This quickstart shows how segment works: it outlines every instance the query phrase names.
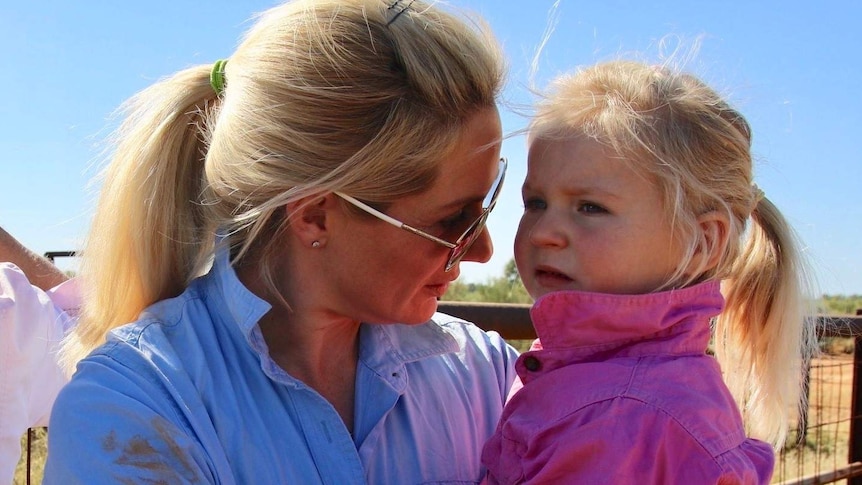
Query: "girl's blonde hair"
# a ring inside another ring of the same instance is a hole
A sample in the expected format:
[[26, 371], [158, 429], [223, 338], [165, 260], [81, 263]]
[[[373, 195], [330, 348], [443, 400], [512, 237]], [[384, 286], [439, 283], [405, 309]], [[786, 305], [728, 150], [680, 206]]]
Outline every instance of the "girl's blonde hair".
[[[722, 279], [727, 306], [715, 321], [715, 352], [724, 373], [724, 379], [740, 406], [751, 434], [779, 446], [786, 437], [790, 411], [794, 405], [805, 406], [802, 375], [815, 344], [813, 327], [807, 315], [803, 291], [807, 285], [808, 277], [792, 230], [775, 206], [753, 184], [750, 128], [744, 117], [698, 78], [662, 67], [626, 61], [616, 61], [596, 65], [555, 80], [530, 126], [529, 141], [585, 135], [601, 143], [658, 186], [674, 225], [675, 235], [686, 250], [683, 261], [663, 289], [684, 286], [709, 279]], [[728, 242], [716, 266], [708, 268], [707, 258], [698, 258], [696, 250], [712, 243], [699, 230], [698, 215], [720, 210], [729, 219]], [[700, 267], [687, 277], [683, 273], [692, 262]]]
[[384, 204], [431, 187], [440, 162], [456, 142], [467, 119], [482, 109], [494, 106], [503, 78], [502, 56], [488, 29], [474, 21], [468, 22], [421, 1], [393, 2], [378, 0], [294, 0], [262, 13], [225, 66], [226, 90], [217, 96], [210, 84], [211, 65], [191, 67], [139, 93], [124, 106], [124, 121], [115, 135], [115, 149], [106, 170], [96, 212], [84, 251], [81, 271], [87, 293], [80, 322], [64, 344], [62, 358], [67, 371], [105, 339], [108, 330], [134, 320], [147, 305], [179, 294], [212, 260], [216, 230], [229, 232], [232, 254], [241, 259], [252, 248], [260, 257], [261, 278], [274, 288], [268, 264], [274, 253], [271, 242], [289, 223], [275, 211], [306, 196], [341, 190], [359, 198]]

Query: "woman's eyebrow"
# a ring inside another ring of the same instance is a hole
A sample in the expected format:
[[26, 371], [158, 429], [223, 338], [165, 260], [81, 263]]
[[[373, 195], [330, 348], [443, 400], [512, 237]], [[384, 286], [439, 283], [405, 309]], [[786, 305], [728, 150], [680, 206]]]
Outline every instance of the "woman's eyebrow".
[[429, 210], [430, 217], [446, 217], [452, 215], [454, 212], [462, 210], [466, 207], [476, 204], [481, 204], [485, 198], [485, 195], [480, 196], [474, 195], [467, 196], [456, 199], [445, 204]]
[[450, 202], [440, 207], [440, 210], [443, 211], [463, 207], [472, 203], [478, 202], [482, 202], [485, 197], [484, 193], [483, 195], [479, 196], [472, 195], [463, 197]]

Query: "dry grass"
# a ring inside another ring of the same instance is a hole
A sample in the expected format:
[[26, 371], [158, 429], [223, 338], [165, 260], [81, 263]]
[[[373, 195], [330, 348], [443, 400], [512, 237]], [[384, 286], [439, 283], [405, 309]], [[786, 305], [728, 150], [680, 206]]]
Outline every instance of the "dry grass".
[[[32, 433], [33, 440], [31, 446], [30, 461], [31, 471], [30, 475], [32, 484], [41, 484], [47, 452], [47, 434], [45, 428], [35, 428]], [[25, 485], [27, 482], [27, 433], [21, 439], [22, 457], [16, 469], [14, 478], [13, 485]]]

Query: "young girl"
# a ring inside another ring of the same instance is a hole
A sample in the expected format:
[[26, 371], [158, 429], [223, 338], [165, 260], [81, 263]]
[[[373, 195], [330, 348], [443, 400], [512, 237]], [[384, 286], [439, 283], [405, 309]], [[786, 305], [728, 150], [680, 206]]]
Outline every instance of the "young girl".
[[[790, 410], [800, 402], [801, 369], [813, 336], [802, 306], [800, 261], [789, 226], [752, 180], [751, 132], [745, 119], [699, 79], [658, 67], [623, 61], [602, 64], [557, 80], [530, 127], [528, 172], [522, 189], [525, 208], [515, 242], [515, 260], [526, 288], [536, 300], [531, 315], [539, 338], [515, 365], [524, 387], [510, 397], [496, 432], [483, 449], [489, 483], [769, 483], [774, 465], [773, 447], [784, 442]], [[713, 321], [715, 358], [707, 354]]]

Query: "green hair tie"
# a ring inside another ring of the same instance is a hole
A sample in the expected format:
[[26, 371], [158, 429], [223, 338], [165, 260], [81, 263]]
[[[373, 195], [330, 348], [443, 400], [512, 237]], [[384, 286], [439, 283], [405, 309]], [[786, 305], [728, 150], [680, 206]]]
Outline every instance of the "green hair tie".
[[227, 59], [222, 59], [216, 61], [213, 65], [210, 75], [210, 83], [214, 91], [217, 95], [221, 95], [224, 91], [226, 84], [224, 75], [225, 73], [225, 67], [228, 61]]

